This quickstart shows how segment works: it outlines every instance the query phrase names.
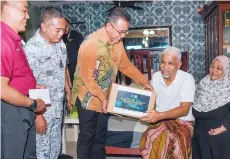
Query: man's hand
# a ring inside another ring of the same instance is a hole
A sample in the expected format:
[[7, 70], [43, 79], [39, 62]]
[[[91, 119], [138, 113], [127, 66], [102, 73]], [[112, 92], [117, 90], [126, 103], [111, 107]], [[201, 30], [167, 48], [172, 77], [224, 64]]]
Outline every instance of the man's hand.
[[71, 100], [72, 96], [71, 88], [72, 86], [69, 73], [68, 67], [66, 66], [65, 81], [65, 87], [66, 97], [67, 107], [70, 111], [72, 109], [72, 105], [71, 102], [72, 98]]
[[42, 99], [38, 99], [36, 100], [37, 102], [37, 107], [35, 111], [37, 113], [44, 113], [46, 111], [46, 107], [45, 103]]
[[66, 101], [67, 99], [67, 108], [70, 110], [72, 110], [72, 104], [71, 103], [72, 97], [71, 92], [70, 94], [66, 94], [66, 99], [67, 97]]
[[46, 89], [48, 87], [43, 85], [38, 84], [36, 85], [36, 89]]
[[150, 89], [148, 90], [154, 91], [153, 87], [151, 86], [152, 85], [148, 83], [144, 85], [145, 89]]
[[35, 124], [36, 130], [38, 134], [42, 135], [46, 133], [47, 124], [46, 120], [42, 114], [38, 114], [40, 115], [36, 115]]
[[210, 129], [208, 133], [211, 135], [218, 135], [226, 131], [227, 129], [222, 125], [219, 127], [214, 129]]
[[157, 112], [156, 110], [149, 110], [148, 112], [147, 110], [147, 115], [144, 116], [139, 120], [151, 123], [154, 123], [158, 121], [163, 119], [163, 116], [161, 112]]
[[107, 100], [105, 99], [102, 103], [102, 107], [101, 108], [103, 113], [107, 114]]

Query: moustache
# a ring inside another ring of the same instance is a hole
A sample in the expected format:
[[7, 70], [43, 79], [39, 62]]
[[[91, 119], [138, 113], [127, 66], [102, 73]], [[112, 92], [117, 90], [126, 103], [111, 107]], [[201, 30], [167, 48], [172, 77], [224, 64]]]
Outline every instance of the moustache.
[[161, 69], [159, 70], [164, 71], [168, 72], [169, 71], [165, 69]]

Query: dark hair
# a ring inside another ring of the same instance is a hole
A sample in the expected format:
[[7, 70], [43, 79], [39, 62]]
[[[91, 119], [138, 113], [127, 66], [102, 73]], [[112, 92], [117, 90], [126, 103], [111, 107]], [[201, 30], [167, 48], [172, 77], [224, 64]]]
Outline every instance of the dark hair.
[[46, 22], [55, 18], [64, 18], [60, 10], [54, 7], [47, 7], [43, 9], [41, 13], [41, 23]]
[[114, 23], [116, 23], [118, 19], [123, 19], [128, 22], [132, 19], [131, 18], [127, 11], [123, 8], [119, 7], [114, 8], [109, 14], [109, 18], [108, 21]]
[[1, 4], [1, 12], [2, 12], [4, 7], [8, 4], [8, 1], [2, 1], [0, 2]]
[[70, 24], [70, 19], [69, 21], [66, 17], [65, 19], [68, 24]]

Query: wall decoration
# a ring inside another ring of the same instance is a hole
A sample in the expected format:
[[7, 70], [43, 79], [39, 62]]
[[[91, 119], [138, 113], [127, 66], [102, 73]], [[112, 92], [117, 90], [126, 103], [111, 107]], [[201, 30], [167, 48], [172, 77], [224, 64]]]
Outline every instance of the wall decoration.
[[[134, 4], [145, 9], [141, 10], [134, 10], [129, 8], [126, 10], [130, 13], [131, 17], [130, 27], [137, 27], [160, 26], [172, 26], [172, 42], [173, 46], [177, 47], [183, 51], [189, 50], [190, 54], [189, 59], [189, 68], [188, 72], [192, 74], [197, 82], [204, 77], [205, 73], [205, 66], [204, 62], [205, 58], [204, 31], [204, 24], [202, 18], [197, 11], [199, 7], [210, 1], [204, 2], [206, 1], [155, 1], [151, 2], [138, 2]], [[85, 21], [85, 24], [75, 25], [71, 27], [81, 32], [85, 36], [86, 36], [99, 28], [103, 26], [107, 16], [107, 10], [112, 6], [107, 2], [100, 2], [96, 3], [84, 2], [86, 3], [67, 4], [61, 5], [60, 8], [65, 16], [70, 20], [81, 21]]]

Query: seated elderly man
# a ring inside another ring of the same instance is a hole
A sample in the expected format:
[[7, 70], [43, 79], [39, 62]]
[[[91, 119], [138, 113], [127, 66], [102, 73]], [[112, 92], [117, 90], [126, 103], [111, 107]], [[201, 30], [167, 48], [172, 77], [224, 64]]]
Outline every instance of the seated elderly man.
[[191, 111], [192, 110], [191, 105], [194, 99], [195, 88], [195, 84], [194, 79], [190, 74], [178, 69], [182, 66], [181, 58], [181, 54], [180, 50], [174, 47], [168, 47], [162, 52], [160, 67], [160, 71], [153, 74], [152, 81], [152, 85], [157, 94], [156, 102], [156, 106], [155, 110], [148, 111], [147, 115], [141, 118], [141, 120], [151, 123], [148, 128], [143, 134], [141, 138], [140, 145], [141, 154], [144, 159], [164, 159], [168, 158], [173, 159], [181, 158], [186, 159], [190, 158], [191, 154], [191, 140], [193, 129], [193, 125], [194, 118]]

